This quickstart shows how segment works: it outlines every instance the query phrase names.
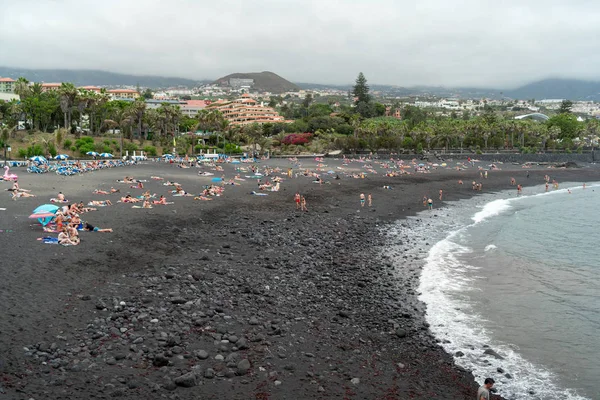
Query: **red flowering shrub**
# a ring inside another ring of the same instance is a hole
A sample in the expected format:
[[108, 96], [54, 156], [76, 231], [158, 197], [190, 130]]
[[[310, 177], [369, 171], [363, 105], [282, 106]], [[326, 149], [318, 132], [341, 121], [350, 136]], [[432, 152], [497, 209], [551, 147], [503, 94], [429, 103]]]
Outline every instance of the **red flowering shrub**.
[[290, 134], [285, 136], [281, 142], [283, 144], [290, 145], [288, 144], [297, 145], [302, 145], [307, 144], [312, 136], [312, 133], [297, 133], [293, 134]]

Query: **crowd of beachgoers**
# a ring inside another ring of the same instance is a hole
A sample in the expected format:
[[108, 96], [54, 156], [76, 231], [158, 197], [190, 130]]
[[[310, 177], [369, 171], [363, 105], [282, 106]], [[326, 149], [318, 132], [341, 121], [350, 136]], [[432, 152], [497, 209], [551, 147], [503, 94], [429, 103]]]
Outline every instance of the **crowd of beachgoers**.
[[[186, 157], [169, 157], [158, 160], [184, 169], [193, 168], [198, 170], [197, 176], [210, 178], [210, 182], [195, 190], [184, 189], [182, 184], [156, 176], [137, 178], [127, 175], [109, 188], [97, 188], [92, 193], [96, 195], [109, 196], [104, 199], [92, 200], [86, 203], [71, 201], [61, 192], [48, 201], [59, 206], [50, 211], [53, 215], [39, 218], [46, 235], [39, 239], [46, 243], [57, 243], [63, 245], [76, 245], [80, 244], [79, 231], [112, 232], [112, 228], [99, 228], [90, 222], [82, 220], [81, 216], [102, 207], [109, 207], [120, 204], [142, 209], [173, 205], [176, 197], [189, 197], [199, 201], [210, 201], [222, 195], [228, 186], [239, 186], [245, 184], [252, 189], [249, 194], [256, 196], [268, 196], [270, 192], [279, 192], [285, 181], [300, 178], [309, 178], [313, 184], [329, 185], [343, 178], [362, 179], [379, 174], [389, 177], [417, 174], [429, 174], [441, 169], [449, 169], [460, 171], [471, 169], [478, 170], [480, 181], [472, 180], [473, 191], [481, 191], [489, 173], [501, 170], [501, 165], [494, 163], [487, 165], [471, 158], [452, 164], [427, 162], [414, 159], [410, 161], [389, 159], [363, 158], [342, 158], [335, 167], [329, 167], [325, 159], [317, 157], [310, 160], [316, 166], [307, 169], [299, 158], [288, 158], [289, 168], [269, 167], [269, 160], [248, 158], [240, 160], [224, 157], [213, 159], [202, 159]], [[57, 172], [65, 168], [75, 174], [120, 166], [136, 165], [136, 161], [67, 161], [59, 165]], [[36, 197], [30, 189], [21, 188], [17, 176], [10, 173], [7, 165], [2, 179], [11, 182], [12, 199]], [[292, 198], [297, 210], [308, 212], [308, 201], [306, 195], [296, 192]], [[373, 193], [356, 193], [359, 208], [373, 207]], [[33, 168], [49, 171], [53, 169], [48, 163], [30, 161], [29, 172]], [[164, 189], [162, 193], [151, 192], [145, 185], [149, 182], [159, 182]], [[422, 199], [424, 208], [433, 209], [433, 196], [426, 193]], [[231, 164], [234, 168], [230, 176], [226, 176], [223, 164]], [[515, 177], [511, 177], [511, 186], [517, 186], [519, 194], [522, 190], [522, 184], [517, 185]], [[440, 188], [438, 199], [444, 201], [444, 193]], [[392, 185], [383, 185], [381, 189], [394, 190]], [[553, 180], [554, 189], [558, 187], [557, 181]], [[550, 178], [547, 174], [545, 180], [547, 186]], [[463, 185], [463, 180], [458, 180], [459, 185]], [[54, 232], [58, 237], [49, 236]], [[522, 168], [530, 168], [526, 163]], [[257, 182], [254, 186], [249, 182]]]

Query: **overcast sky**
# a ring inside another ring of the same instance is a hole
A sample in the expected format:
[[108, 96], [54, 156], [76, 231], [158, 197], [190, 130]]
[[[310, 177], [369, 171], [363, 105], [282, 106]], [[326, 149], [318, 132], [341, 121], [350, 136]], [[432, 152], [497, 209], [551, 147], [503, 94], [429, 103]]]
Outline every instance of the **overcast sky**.
[[508, 88], [546, 77], [566, 77], [600, 80], [600, 2], [581, 0], [412, 0], [121, 0], [3, 0], [0, 16], [0, 65], [30, 68], [98, 69], [135, 74], [174, 76], [196, 79], [214, 79], [233, 72], [274, 71], [290, 81], [339, 84], [352, 83], [359, 71], [364, 72], [370, 83], [395, 84], [404, 86], [423, 85], [466, 86]]

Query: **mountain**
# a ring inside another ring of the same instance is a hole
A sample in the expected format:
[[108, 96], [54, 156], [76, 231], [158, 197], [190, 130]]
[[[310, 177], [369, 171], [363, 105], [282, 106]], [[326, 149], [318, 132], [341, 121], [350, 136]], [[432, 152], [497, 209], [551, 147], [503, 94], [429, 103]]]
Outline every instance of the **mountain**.
[[254, 81], [252, 88], [254, 90], [276, 93], [281, 93], [291, 91], [297, 91], [301, 88], [295, 84], [272, 72], [266, 71], [256, 73], [233, 73], [218, 79], [213, 83], [224, 86], [229, 85], [229, 81], [231, 78], [246, 79], [253, 79]]
[[71, 82], [77, 86], [93, 85], [100, 86], [137, 86], [155, 88], [164, 88], [178, 86], [194, 87], [209, 82], [180, 78], [156, 76], [142, 76], [116, 73], [97, 70], [77, 70], [55, 69], [30, 69], [3, 67], [0, 66], [0, 77], [9, 77], [15, 79], [19, 77], [24, 77], [30, 81], [37, 82], [57, 83], [62, 82]]
[[596, 101], [600, 100], [600, 82], [589, 81], [570, 79], [547, 79], [535, 82], [523, 86], [513, 90], [504, 91], [505, 96], [516, 99], [558, 99], [581, 100]]

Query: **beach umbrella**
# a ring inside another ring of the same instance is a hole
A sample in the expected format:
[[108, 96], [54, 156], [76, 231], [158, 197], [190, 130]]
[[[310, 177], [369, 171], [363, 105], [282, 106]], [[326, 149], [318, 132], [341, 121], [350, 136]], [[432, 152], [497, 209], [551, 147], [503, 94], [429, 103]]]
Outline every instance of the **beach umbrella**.
[[45, 212], [56, 212], [60, 207], [57, 206], [53, 204], [44, 204], [40, 206], [33, 210], [33, 214]]
[[32, 157], [28, 160], [38, 163], [46, 163], [47, 161], [47, 159], [45, 157], [41, 156], [35, 156], [33, 157]]
[[108, 153], [100, 153], [99, 156], [105, 158], [112, 158], [113, 156], [112, 154]]
[[174, 156], [170, 154], [165, 154], [161, 157], [164, 158], [174, 158]]
[[97, 156], [100, 154], [94, 151], [90, 151], [86, 153], [86, 155]]
[[45, 204], [35, 209], [33, 213], [28, 217], [37, 219], [43, 226], [49, 225], [47, 224], [54, 218], [57, 211], [60, 208], [51, 204]]
[[65, 160], [69, 158], [69, 156], [65, 154], [60, 154], [54, 157], [57, 160]]

